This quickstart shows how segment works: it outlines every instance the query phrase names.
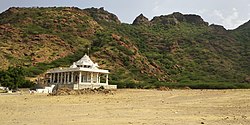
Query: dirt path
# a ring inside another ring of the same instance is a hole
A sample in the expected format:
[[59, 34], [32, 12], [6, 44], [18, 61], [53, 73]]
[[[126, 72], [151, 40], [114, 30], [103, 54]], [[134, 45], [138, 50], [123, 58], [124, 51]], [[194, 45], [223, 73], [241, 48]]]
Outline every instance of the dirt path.
[[211, 125], [228, 125], [226, 124], [235, 125], [250, 125], [250, 90], [178, 90], [168, 91], [146, 90], [119, 90], [113, 95], [100, 94], [69, 96], [57, 96], [35, 95], [24, 94], [20, 95], [0, 95], [0, 125], [40, 125], [38, 124], [47, 125], [53, 124], [58, 125], [66, 125], [71, 124], [78, 125], [126, 125], [130, 124], [139, 125], [171, 125], [175, 124], [188, 125], [206, 124]]

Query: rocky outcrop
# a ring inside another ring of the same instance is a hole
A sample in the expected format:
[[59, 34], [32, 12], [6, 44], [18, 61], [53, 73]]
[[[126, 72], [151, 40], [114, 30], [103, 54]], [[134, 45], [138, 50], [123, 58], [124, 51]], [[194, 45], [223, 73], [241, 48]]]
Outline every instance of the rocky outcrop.
[[223, 26], [214, 24], [212, 24], [209, 26], [213, 31], [218, 32], [226, 32], [226, 30]]
[[150, 21], [154, 24], [172, 25], [174, 25], [178, 24], [182, 22], [184, 22], [197, 25], [203, 25], [208, 26], [208, 23], [203, 20], [200, 16], [196, 15], [184, 15], [178, 12], [174, 12], [173, 14], [168, 15], [164, 15], [156, 17], [155, 17]]
[[175, 12], [171, 15], [170, 16], [170, 17], [174, 18], [180, 22], [184, 22], [186, 20], [184, 16], [184, 15], [179, 12]]
[[190, 15], [184, 15], [184, 16], [186, 20], [186, 22], [193, 24], [199, 25], [203, 25], [208, 26], [208, 23], [204, 21], [201, 17], [201, 16], [196, 15], [192, 14], [188, 14]]
[[90, 16], [94, 18], [94, 20], [96, 20], [98, 22], [103, 21], [110, 22], [119, 23], [119, 24], [121, 23], [117, 16], [113, 14], [108, 12], [109, 11], [104, 10], [104, 8], [102, 7], [98, 9], [99, 8], [95, 8], [91, 7], [93, 8], [83, 9], [88, 12]]
[[132, 24], [135, 25], [150, 25], [150, 23], [149, 19], [142, 14], [141, 14], [137, 17], [136, 18], [133, 22]]
[[179, 23], [179, 21], [175, 18], [170, 15], [165, 16], [161, 15], [162, 16], [154, 17], [151, 21], [152, 24], [156, 24], [171, 25], [175, 25]]

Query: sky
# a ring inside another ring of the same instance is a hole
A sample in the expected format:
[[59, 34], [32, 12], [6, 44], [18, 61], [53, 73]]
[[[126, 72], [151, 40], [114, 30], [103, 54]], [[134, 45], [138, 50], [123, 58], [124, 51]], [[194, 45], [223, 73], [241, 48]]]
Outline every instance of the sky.
[[227, 29], [234, 29], [246, 22], [250, 20], [250, 0], [0, 0], [0, 13], [6, 10], [10, 7], [43, 7], [66, 6], [70, 7], [74, 6], [82, 9], [87, 8], [94, 7], [98, 8], [102, 7], [106, 10], [117, 15], [120, 20], [124, 23], [132, 23], [135, 18], [141, 13], [147, 17], [147, 18], [151, 19], [155, 16], [166, 15], [171, 14], [174, 12], [180, 12], [184, 14], [196, 14], [201, 16], [204, 20], [210, 24], [214, 24], [223, 25]]

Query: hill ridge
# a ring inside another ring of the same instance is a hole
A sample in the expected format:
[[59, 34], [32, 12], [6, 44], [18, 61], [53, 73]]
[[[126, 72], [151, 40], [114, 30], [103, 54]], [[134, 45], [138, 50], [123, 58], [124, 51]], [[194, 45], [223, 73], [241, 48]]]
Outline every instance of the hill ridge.
[[168, 15], [156, 16], [152, 20], [148, 20], [143, 14], [139, 15], [132, 24], [121, 23], [117, 16], [101, 8], [93, 8], [81, 9], [74, 7], [44, 7], [40, 8], [11, 8], [0, 14], [0, 58], [2, 61], [0, 68], [5, 69], [10, 66], [23, 66], [27, 71], [29, 76], [35, 76], [41, 74], [45, 71], [50, 68], [62, 66], [69, 66], [72, 62], [77, 60], [86, 52], [87, 48], [91, 48], [91, 57], [94, 61], [99, 63], [101, 67], [109, 69], [112, 73], [110, 79], [114, 82], [126, 82], [139, 83], [144, 82], [153, 83], [158, 81], [163, 82], [178, 82], [182, 83], [189, 82], [245, 82], [249, 77], [249, 43], [250, 37], [247, 23], [234, 30], [226, 30], [223, 26], [215, 25], [208, 25], [199, 15], [187, 14], [182, 14], [178, 12]]

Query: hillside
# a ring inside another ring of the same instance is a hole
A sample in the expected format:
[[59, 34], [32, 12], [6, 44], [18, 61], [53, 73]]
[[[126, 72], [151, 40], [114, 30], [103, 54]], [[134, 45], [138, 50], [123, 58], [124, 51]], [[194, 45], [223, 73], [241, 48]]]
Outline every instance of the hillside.
[[50, 7], [48, 8], [11, 8], [0, 14], [0, 58], [1, 60], [0, 69], [6, 69], [10, 66], [21, 66], [25, 68], [29, 76], [35, 76], [43, 73], [50, 68], [62, 66], [69, 66], [72, 62], [77, 60], [90, 48], [91, 58], [103, 68], [109, 69], [111, 73], [110, 81], [114, 83], [133, 83], [137, 84], [161, 82], [180, 83], [205, 82], [210, 83], [232, 83], [247, 82], [250, 76], [249, 57], [250, 45], [249, 22], [232, 31], [228, 31], [221, 26], [215, 25], [210, 25], [197, 15], [184, 15], [178, 12], [168, 15], [157, 16], [149, 20], [141, 14], [135, 20], [132, 24], [125, 24], [120, 22], [117, 16], [101, 8], [99, 9], [95, 8], [81, 9], [73, 7]]

